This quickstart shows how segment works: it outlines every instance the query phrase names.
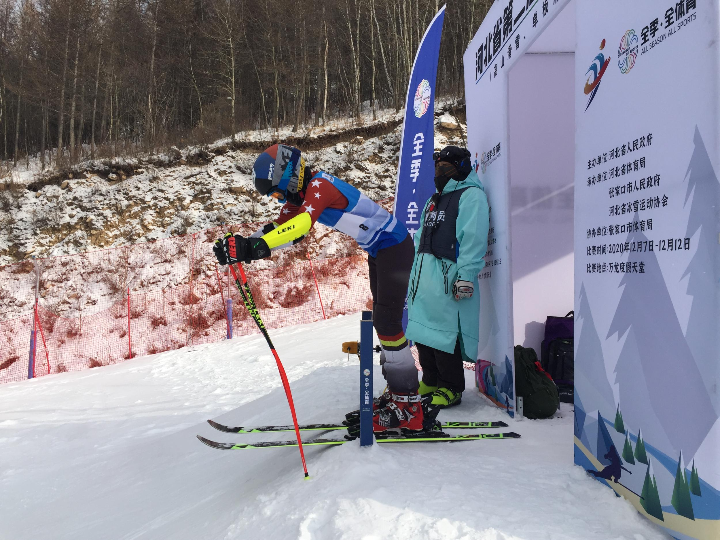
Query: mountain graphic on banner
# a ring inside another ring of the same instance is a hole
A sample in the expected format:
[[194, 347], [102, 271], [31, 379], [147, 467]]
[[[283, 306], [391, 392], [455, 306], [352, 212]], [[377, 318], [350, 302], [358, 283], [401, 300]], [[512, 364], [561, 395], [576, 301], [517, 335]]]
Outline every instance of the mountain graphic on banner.
[[692, 195], [686, 235], [697, 247], [694, 255], [682, 277], [688, 276], [687, 294], [693, 298], [686, 334], [686, 339], [713, 403], [716, 412], [720, 412], [720, 403], [717, 386], [720, 370], [718, 365], [716, 296], [715, 291], [720, 263], [717, 241], [718, 235], [718, 210], [720, 206], [720, 186], [701, 135], [696, 126], [694, 136], [695, 147], [686, 173], [687, 185], [685, 206]]
[[585, 422], [587, 416], [580, 396], [578, 391], [576, 387], [574, 394], [574, 433], [575, 437], [582, 441], [583, 434]]
[[583, 352], [575, 360], [575, 381], [576, 391], [581, 393], [584, 412], [589, 413], [596, 410], [604, 411], [608, 414], [615, 411], [615, 400], [612, 388], [608, 379], [605, 367], [605, 361], [601, 343], [594, 321], [590, 304], [584, 284], [580, 284], [579, 307], [575, 314], [577, 327], [579, 322], [582, 322], [582, 327], [579, 333], [577, 350]]
[[[630, 252], [628, 263], [644, 263], [645, 273], [624, 273], [619, 285], [623, 290], [607, 335], [608, 339], [616, 333], [619, 338], [632, 328], [638, 344], [636, 360], [627, 360], [639, 362], [649, 397], [647, 405], [659, 420], [673, 448], [662, 451], [685, 451], [690, 457], [694, 454], [717, 418], [703, 381], [684, 336], [655, 252]], [[626, 242], [643, 244], [648, 239], [641, 231], [628, 233]], [[629, 380], [627, 384], [637, 384], [638, 380]], [[636, 212], [633, 221], [639, 221]], [[618, 377], [620, 385], [625, 381]], [[647, 438], [651, 444], [656, 443]]]
[[615, 381], [618, 385], [619, 391], [619, 401], [626, 427], [634, 432], [641, 428], [645, 438], [658, 448], [667, 448], [672, 446], [660, 421], [649, 407], [650, 397], [641, 365], [638, 361], [639, 351], [634, 331], [631, 327], [627, 334], [615, 368]]
[[490, 341], [490, 337], [497, 335], [500, 330], [498, 320], [498, 316], [489, 279], [481, 279], [479, 282], [481, 309], [481, 322], [479, 331], [478, 346], [478, 351], [481, 356], [489, 356], [482, 354], [487, 347]]
[[505, 394], [510, 400], [514, 400], [513, 381], [514, 379], [513, 374], [513, 367], [508, 357], [506, 355], [504, 365], [504, 372], [500, 386], [500, 391]]

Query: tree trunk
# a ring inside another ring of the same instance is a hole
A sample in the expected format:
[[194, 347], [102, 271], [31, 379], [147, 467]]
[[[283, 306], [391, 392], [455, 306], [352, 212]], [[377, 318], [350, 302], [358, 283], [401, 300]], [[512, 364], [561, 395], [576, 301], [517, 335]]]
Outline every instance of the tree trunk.
[[[374, 30], [374, 26], [371, 19], [370, 23], [370, 27], [371, 33], [370, 32], [371, 54], [371, 105], [373, 117], [373, 121], [377, 120], [376, 104], [375, 83], [375, 49]], [[371, 8], [374, 13], [374, 0], [371, 0]]]
[[235, 48], [232, 28], [229, 28], [228, 34], [229, 40], [231, 65], [230, 69], [231, 85], [231, 119], [232, 141], [235, 142], [236, 138], [236, 91], [235, 52]]
[[22, 89], [22, 84], [24, 68], [24, 57], [20, 67], [19, 85], [18, 88], [17, 105], [16, 116], [15, 131], [14, 154], [13, 160], [14, 162], [14, 166], [17, 166], [19, 146], [19, 138], [20, 116], [21, 103]]
[[275, 130], [279, 130], [280, 104], [279, 77], [278, 68], [276, 60], [276, 49], [273, 44], [272, 51], [272, 55], [274, 78], [274, 83], [273, 88], [275, 97], [274, 110], [274, 117], [273, 121]]
[[372, 13], [372, 18], [374, 19], [377, 30], [379, 47], [384, 70], [388, 86], [389, 94], [392, 100], [394, 98], [394, 93], [392, 81], [388, 70], [382, 37], [382, 32], [378, 21], [376, 15], [374, 1], [373, 2], [371, 5]]
[[67, 71], [67, 66], [69, 50], [69, 39], [71, 23], [72, 7], [71, 2], [68, 6], [68, 16], [66, 30], [65, 48], [62, 72], [60, 98], [58, 112], [58, 146], [57, 161], [59, 165], [63, 151], [63, 133], [64, 117], [65, 91]]
[[5, 81], [3, 76], [2, 88], [0, 91], [0, 96], [4, 96], [3, 97], [1, 105], [2, 109], [2, 116], [4, 120], [3, 125], [3, 160], [7, 160], [7, 123], [8, 125], [7, 116], [7, 112], [6, 101], [4, 98], [6, 91]]
[[102, 52], [102, 41], [98, 51], [98, 60], [96, 74], [95, 90], [94, 94], [93, 103], [92, 119], [91, 124], [91, 159], [95, 159], [95, 127], [96, 123], [97, 101], [99, 86], [100, 71]]
[[158, 15], [160, 0], [156, 0], [153, 30], [153, 36], [151, 52], [148, 97], [148, 102], [146, 124], [146, 143], [148, 150], [154, 142], [155, 138], [155, 130], [153, 104], [154, 81], [155, 79], [154, 74], [155, 56], [157, 40], [158, 20]]
[[75, 156], [76, 160], [81, 160], [83, 155], [83, 139], [85, 116], [84, 96], [85, 90], [85, 84], [84, 81], [81, 85], [79, 104], [78, 103], [80, 117], [77, 128], [76, 143], [76, 149]]
[[69, 131], [69, 142], [71, 159], [74, 163], [75, 157], [75, 122], [76, 100], [76, 96], [78, 72], [80, 37], [78, 36], [77, 40], [75, 61], [73, 79], [73, 83], [71, 105]]
[[45, 150], [46, 152], [45, 142], [47, 127], [47, 106], [45, 100], [43, 100], [42, 105], [42, 120], [41, 135], [40, 146], [41, 166], [41, 170], [45, 170]]
[[327, 21], [325, 21], [324, 26], [324, 31], [325, 47], [323, 64], [324, 80], [323, 102], [322, 109], [322, 116], [323, 124], [325, 124], [327, 107], [328, 93], [329, 86], [328, 85], [328, 69], [327, 64], [328, 60], [329, 42], [327, 25]]
[[360, 51], [359, 47], [360, 43], [359, 36], [360, 12], [360, 8], [357, 3], [357, 0], [354, 0], [356, 11], [356, 28], [357, 44], [353, 35], [352, 21], [350, 11], [350, 0], [346, 0], [346, 5], [347, 25], [348, 29], [351, 54], [351, 60], [353, 68], [352, 93], [352, 100], [353, 116], [358, 119], [360, 115]]
[[[199, 117], [198, 124], [201, 128], [203, 125], [203, 109], [202, 96], [198, 86], [192, 61], [192, 45], [190, 45], [188, 53], [189, 59], [189, 63], [192, 80], [194, 88], [197, 94], [199, 106]], [[191, 125], [193, 125], [192, 122], [192, 100], [191, 103]]]

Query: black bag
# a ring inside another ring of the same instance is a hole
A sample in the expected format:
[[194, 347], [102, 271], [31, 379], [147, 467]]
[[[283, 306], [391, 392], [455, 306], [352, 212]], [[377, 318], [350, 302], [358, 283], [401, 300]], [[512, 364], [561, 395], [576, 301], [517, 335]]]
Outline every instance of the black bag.
[[547, 364], [542, 366], [550, 375], [558, 387], [560, 401], [567, 403], [573, 403], [574, 385], [574, 341], [571, 337], [570, 339], [556, 339], [549, 343]]
[[517, 396], [523, 398], [523, 415], [531, 419], [549, 418], [558, 410], [559, 402], [558, 389], [549, 374], [545, 372], [537, 358], [536, 350], [516, 345], [514, 350], [516, 377], [516, 388]]
[[565, 317], [547, 316], [544, 331], [544, 338], [541, 344], [541, 363], [547, 371], [548, 359], [548, 355], [550, 343], [557, 339], [572, 339], [574, 336], [574, 312], [570, 311]]

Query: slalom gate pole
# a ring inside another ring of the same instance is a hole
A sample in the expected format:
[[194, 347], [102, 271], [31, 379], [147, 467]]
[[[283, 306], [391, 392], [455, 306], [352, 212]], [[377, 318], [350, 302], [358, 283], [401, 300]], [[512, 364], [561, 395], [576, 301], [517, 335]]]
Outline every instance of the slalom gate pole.
[[233, 264], [228, 265], [237, 286], [243, 298], [243, 302], [251, 316], [265, 338], [268, 345], [275, 359], [289, 405], [297, 439], [301, 459], [304, 471], [305, 478], [309, 478], [306, 462], [292, 395], [288, 380], [283, 366], [278, 354], [272, 342], [268, 332], [261, 318], [253, 298], [242, 264], [237, 263], [240, 274], [239, 278]]
[[373, 328], [372, 311], [363, 311], [361, 322], [360, 361], [360, 447], [373, 445], [374, 440], [373, 429]]

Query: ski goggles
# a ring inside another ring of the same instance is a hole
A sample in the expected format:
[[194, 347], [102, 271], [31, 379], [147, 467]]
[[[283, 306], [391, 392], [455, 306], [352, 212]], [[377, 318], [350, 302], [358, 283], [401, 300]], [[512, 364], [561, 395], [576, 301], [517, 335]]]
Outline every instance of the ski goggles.
[[284, 191], [276, 187], [276, 188], [271, 189], [267, 194], [267, 196], [275, 199], [279, 202], [283, 203], [286, 202], [286, 195]]

